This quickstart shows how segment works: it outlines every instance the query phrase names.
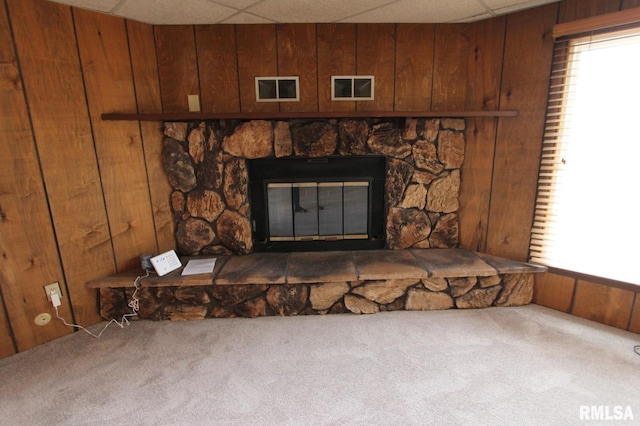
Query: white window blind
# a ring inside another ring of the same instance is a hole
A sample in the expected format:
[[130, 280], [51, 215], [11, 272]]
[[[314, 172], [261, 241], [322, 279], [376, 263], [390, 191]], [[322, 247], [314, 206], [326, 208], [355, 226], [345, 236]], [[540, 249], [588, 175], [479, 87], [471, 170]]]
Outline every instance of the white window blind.
[[530, 247], [530, 261], [565, 270], [640, 285], [640, 204], [640, 28], [572, 38], [556, 42], [550, 85], [534, 222]]

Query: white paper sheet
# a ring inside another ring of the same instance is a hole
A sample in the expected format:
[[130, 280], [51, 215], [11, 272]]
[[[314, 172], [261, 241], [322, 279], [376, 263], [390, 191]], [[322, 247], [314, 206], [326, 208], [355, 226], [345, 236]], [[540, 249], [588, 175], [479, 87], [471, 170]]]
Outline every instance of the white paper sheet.
[[180, 275], [189, 275], [209, 273], [213, 272], [214, 266], [215, 266], [216, 258], [209, 258], [205, 259], [190, 259]]

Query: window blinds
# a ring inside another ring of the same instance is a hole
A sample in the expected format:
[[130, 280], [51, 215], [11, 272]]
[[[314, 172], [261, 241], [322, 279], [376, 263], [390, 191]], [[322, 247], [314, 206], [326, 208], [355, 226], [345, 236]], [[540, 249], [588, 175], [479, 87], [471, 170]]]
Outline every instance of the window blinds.
[[[639, 169], [638, 165], [631, 164], [626, 157], [640, 155], [640, 132], [636, 123], [640, 114], [637, 98], [630, 83], [630, 93], [625, 93], [627, 82], [617, 80], [628, 78], [636, 80], [640, 69], [640, 29], [636, 28], [561, 39], [555, 43], [552, 65], [534, 219], [530, 243], [530, 261], [561, 269], [618, 280], [640, 284], [640, 273], [626, 269], [634, 263], [630, 256], [640, 241], [640, 217], [637, 187], [640, 183], [640, 173], [631, 169]], [[617, 112], [625, 97], [634, 98], [627, 108], [633, 111]], [[619, 65], [609, 58], [616, 53], [623, 57]], [[620, 247], [629, 236], [633, 242], [633, 247]], [[612, 214], [618, 224], [606, 221], [606, 213]], [[636, 121], [627, 122], [624, 114], [629, 113]], [[618, 211], [604, 212], [602, 207], [614, 208]], [[618, 115], [612, 119], [609, 114], [613, 109]], [[624, 129], [611, 130], [620, 126], [631, 125]], [[629, 231], [638, 235], [623, 235]], [[591, 181], [594, 174], [599, 180]], [[616, 195], [610, 191], [621, 191]], [[628, 190], [635, 186], [635, 191]]]

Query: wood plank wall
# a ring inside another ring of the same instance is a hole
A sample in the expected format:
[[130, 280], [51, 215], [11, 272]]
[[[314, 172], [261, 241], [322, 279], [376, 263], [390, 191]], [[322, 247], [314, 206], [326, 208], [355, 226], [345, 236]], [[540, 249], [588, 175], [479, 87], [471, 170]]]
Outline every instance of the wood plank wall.
[[[172, 221], [168, 206], [169, 189], [159, 155], [161, 136], [159, 123], [107, 123], [100, 119], [100, 113], [118, 110], [149, 112], [161, 108], [153, 29], [150, 25], [127, 23], [123, 20], [54, 3], [35, 0], [2, 0], [0, 9], [1, 99], [0, 131], [2, 163], [0, 207], [6, 220], [0, 221], [1, 274], [0, 287], [6, 309], [0, 317], [0, 356], [26, 349], [73, 331], [55, 318], [55, 312], [45, 296], [42, 286], [58, 280], [64, 295], [60, 312], [66, 320], [89, 326], [99, 321], [96, 292], [84, 289], [85, 282], [138, 264], [138, 254], [175, 246]], [[55, 319], [47, 326], [35, 326], [34, 317], [41, 312], [50, 313]], [[133, 71], [129, 49], [138, 55]], [[143, 138], [149, 152], [143, 152]]]
[[[85, 326], [99, 321], [96, 294], [83, 288], [85, 281], [137, 265], [139, 253], [164, 251], [175, 246], [169, 199], [170, 190], [161, 163], [162, 122], [102, 122], [102, 112], [179, 112], [188, 110], [187, 95], [199, 95], [203, 112], [274, 111], [313, 111], [487, 109], [519, 109], [517, 118], [479, 118], [467, 120], [467, 151], [462, 173], [460, 221], [461, 246], [525, 261], [532, 216], [552, 42], [550, 35], [552, 24], [639, 5], [637, 0], [570, 0], [470, 24], [320, 24], [152, 26], [40, 0], [0, 0], [0, 157], [2, 161], [0, 191], [0, 358], [71, 332], [56, 321], [46, 326], [36, 326], [33, 321], [38, 312], [54, 312], [45, 298], [43, 284], [60, 281], [64, 294], [61, 314]], [[536, 303], [640, 333], [640, 300], [635, 292], [546, 273], [536, 284]], [[254, 76], [300, 75], [301, 98], [299, 103], [255, 103]], [[363, 103], [330, 101], [330, 75], [375, 74], [376, 100]]]
[[[615, 327], [640, 333], [640, 297], [639, 292], [632, 289], [619, 287], [556, 274], [547, 273], [536, 278], [534, 298], [535, 303]], [[640, 0], [565, 0], [560, 5], [558, 23], [567, 22], [640, 6]]]

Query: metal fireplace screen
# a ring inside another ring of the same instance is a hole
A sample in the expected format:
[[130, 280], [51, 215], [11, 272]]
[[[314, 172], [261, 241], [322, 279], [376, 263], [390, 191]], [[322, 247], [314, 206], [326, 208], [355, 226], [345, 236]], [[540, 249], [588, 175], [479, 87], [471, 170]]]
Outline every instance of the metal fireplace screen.
[[352, 182], [310, 182], [288, 183], [267, 183], [269, 234], [270, 241], [303, 241], [353, 239], [368, 239], [368, 213], [369, 181], [354, 181]]
[[382, 248], [384, 244], [384, 181], [386, 165], [383, 157], [373, 156], [302, 159], [262, 159], [249, 161], [250, 196], [254, 239], [254, 247], [257, 251], [322, 250]]

